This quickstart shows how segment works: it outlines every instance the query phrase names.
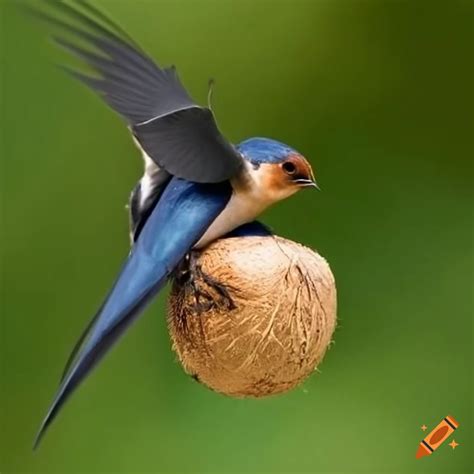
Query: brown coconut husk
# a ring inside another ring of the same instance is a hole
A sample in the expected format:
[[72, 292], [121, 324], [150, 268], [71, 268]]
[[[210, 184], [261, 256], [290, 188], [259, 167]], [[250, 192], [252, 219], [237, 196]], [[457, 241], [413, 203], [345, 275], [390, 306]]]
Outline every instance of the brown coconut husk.
[[215, 289], [197, 275], [194, 284], [204, 296], [208, 307], [203, 310], [201, 301], [196, 305], [196, 294], [191, 285], [174, 282], [169, 299], [168, 325], [174, 348], [186, 372], [214, 390], [235, 397], [260, 397], [287, 391], [298, 384], [314, 371], [322, 359], [330, 343], [336, 324], [336, 291], [334, 278], [326, 260], [314, 251], [295, 242], [276, 236], [247, 236], [217, 240], [200, 254], [198, 264], [202, 271], [226, 287], [235, 305], [232, 309]]

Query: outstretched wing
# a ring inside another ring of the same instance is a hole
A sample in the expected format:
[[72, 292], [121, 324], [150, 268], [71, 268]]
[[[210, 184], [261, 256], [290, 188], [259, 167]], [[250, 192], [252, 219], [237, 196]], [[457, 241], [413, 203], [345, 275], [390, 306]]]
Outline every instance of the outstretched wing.
[[97, 73], [98, 78], [68, 68], [64, 68], [73, 76], [88, 86], [101, 96], [108, 105], [123, 117], [144, 150], [158, 166], [175, 176], [195, 182], [220, 182], [231, 178], [241, 166], [241, 156], [218, 130], [214, 117], [210, 109], [198, 106], [189, 95], [181, 83], [174, 67], [161, 68], [114, 23], [84, 0], [75, 0], [74, 6], [54, 0], [42, 0], [55, 12], [54, 16], [40, 10], [35, 10], [35, 15], [60, 29], [63, 33], [52, 37], [56, 42], [82, 60]]
[[71, 357], [56, 395], [41, 426], [35, 442], [35, 447], [61, 407], [73, 391], [142, 311], [151, 298], [164, 286], [166, 279], [185, 255], [199, 239], [228, 202], [232, 191], [229, 183], [211, 184], [200, 184], [173, 178], [166, 188], [161, 199], [153, 210], [106, 300], [80, 340]]

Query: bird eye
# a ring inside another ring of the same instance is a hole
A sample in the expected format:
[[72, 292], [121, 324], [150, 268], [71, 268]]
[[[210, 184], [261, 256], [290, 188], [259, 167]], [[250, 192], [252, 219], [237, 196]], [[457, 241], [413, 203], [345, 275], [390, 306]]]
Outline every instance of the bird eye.
[[296, 167], [294, 163], [287, 161], [289, 162], [284, 162], [282, 165], [283, 170], [289, 175], [291, 175], [295, 173], [296, 171]]

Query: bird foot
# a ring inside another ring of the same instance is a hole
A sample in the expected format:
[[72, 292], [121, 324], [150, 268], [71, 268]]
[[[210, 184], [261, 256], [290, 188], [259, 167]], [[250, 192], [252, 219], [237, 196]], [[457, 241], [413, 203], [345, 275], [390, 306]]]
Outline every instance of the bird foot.
[[199, 251], [193, 249], [184, 259], [177, 272], [176, 278], [180, 284], [184, 285], [186, 291], [192, 292], [194, 299], [194, 310], [199, 314], [206, 312], [215, 307], [222, 307], [228, 310], [234, 310], [236, 306], [227, 287], [214, 278], [203, 271], [201, 266], [198, 262], [199, 256]]

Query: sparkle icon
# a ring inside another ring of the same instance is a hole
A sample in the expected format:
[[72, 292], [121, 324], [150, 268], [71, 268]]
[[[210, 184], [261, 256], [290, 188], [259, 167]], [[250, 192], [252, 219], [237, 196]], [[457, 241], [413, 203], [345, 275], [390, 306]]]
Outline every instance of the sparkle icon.
[[449, 442], [449, 446], [451, 446], [453, 450], [458, 446], [459, 446], [459, 442], [458, 444], [453, 438], [453, 440], [450, 444]]

